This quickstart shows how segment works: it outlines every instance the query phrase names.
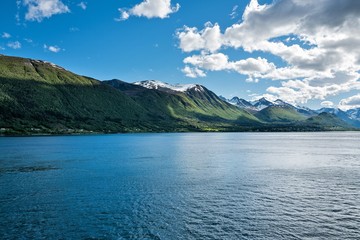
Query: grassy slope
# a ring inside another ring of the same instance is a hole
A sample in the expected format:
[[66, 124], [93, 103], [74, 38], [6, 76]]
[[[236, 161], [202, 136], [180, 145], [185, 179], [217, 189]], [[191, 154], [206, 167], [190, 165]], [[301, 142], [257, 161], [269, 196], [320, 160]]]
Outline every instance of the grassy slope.
[[193, 90], [186, 93], [152, 90], [117, 80], [106, 81], [106, 83], [111, 85], [132, 97], [136, 102], [153, 112], [157, 114], [161, 113], [164, 117], [168, 116], [179, 121], [190, 125], [196, 130], [223, 130], [240, 129], [259, 124], [259, 120], [257, 118], [245, 111], [220, 100], [215, 94], [205, 88], [204, 91], [200, 92]]
[[73, 129], [82, 129], [94, 131], [140, 131], [156, 129], [155, 123], [158, 119], [150, 116], [147, 110], [137, 103], [131, 98], [117, 90], [96, 80], [76, 75], [63, 69], [55, 68], [51, 65], [47, 63], [34, 61], [28, 59], [0, 56], [0, 127], [13, 128], [16, 130], [35, 128], [57, 130], [70, 128]]
[[233, 131], [246, 130], [275, 131], [330, 130], [345, 129], [349, 126], [334, 116], [322, 115], [305, 120], [302, 115], [293, 110], [273, 107], [262, 111], [255, 116], [244, 110], [238, 108], [222, 101], [212, 92], [204, 88], [204, 92], [192, 90], [186, 93], [171, 93], [148, 89], [119, 81], [106, 82], [99, 81], [78, 75], [44, 62], [14, 57], [0, 56], [0, 133], [4, 133], [3, 128], [15, 133], [35, 133], [40, 132], [59, 133], [76, 132], [80, 129], [87, 131], [110, 132], [163, 131]]
[[328, 130], [338, 130], [349, 129], [353, 128], [348, 124], [335, 116], [335, 115], [328, 113], [323, 112], [316, 116], [308, 118], [305, 122], [309, 127], [318, 128], [324, 128]]
[[297, 111], [290, 107], [282, 106], [271, 106], [269, 107], [264, 109], [255, 114], [260, 119], [266, 122], [275, 123], [284, 123], [298, 121], [302, 121], [306, 119], [303, 115], [297, 112]]

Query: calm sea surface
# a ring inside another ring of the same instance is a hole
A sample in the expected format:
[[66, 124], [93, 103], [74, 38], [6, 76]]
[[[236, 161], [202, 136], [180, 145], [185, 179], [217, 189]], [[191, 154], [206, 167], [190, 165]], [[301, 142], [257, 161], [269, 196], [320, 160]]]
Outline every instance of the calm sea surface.
[[0, 239], [360, 239], [360, 132], [332, 132], [328, 133], [190, 133], [168, 134], [136, 134], [81, 136], [18, 137], [0, 138]]

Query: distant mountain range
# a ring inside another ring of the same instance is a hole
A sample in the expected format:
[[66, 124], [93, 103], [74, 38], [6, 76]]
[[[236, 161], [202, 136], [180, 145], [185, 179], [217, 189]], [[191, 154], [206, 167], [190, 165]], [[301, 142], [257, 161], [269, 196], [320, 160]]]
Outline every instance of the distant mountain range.
[[297, 107], [280, 100], [272, 102], [264, 98], [251, 102], [235, 97], [229, 100], [218, 96], [204, 86], [196, 84], [178, 85], [173, 85], [153, 80], [129, 83], [118, 80], [101, 81], [72, 73], [57, 65], [44, 61], [5, 56], [0, 56], [0, 134], [60, 134], [102, 132], [108, 133], [119, 132], [171, 132], [194, 131], [314, 131], [355, 129], [360, 127], [359, 109], [354, 109], [344, 112], [338, 109], [321, 109], [316, 111], [305, 108]]
[[273, 102], [263, 98], [252, 102], [236, 97], [229, 99], [223, 98], [225, 97], [220, 96], [223, 100], [233, 105], [238, 107], [252, 112], [256, 115], [261, 115], [265, 112], [269, 112], [271, 108], [272, 109], [276, 109], [280, 108], [287, 109], [290, 111], [298, 113], [304, 117], [312, 117], [322, 113], [328, 113], [333, 115], [345, 122], [354, 127], [360, 128], [360, 108], [351, 109], [346, 111], [344, 111], [338, 108], [322, 108], [317, 110], [313, 110], [309, 108], [296, 106], [290, 104], [283, 101], [284, 100], [278, 99]]

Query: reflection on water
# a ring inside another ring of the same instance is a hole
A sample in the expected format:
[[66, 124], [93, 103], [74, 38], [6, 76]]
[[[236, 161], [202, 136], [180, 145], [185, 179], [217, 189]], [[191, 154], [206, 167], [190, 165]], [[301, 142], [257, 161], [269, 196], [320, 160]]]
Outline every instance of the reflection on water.
[[0, 239], [22, 238], [39, 239], [75, 239], [90, 238], [113, 239], [304, 239], [357, 239], [360, 235], [360, 151], [359, 144], [360, 132], [333, 132], [329, 133], [193, 133], [171, 134], [136, 134], [85, 136], [0, 138]]

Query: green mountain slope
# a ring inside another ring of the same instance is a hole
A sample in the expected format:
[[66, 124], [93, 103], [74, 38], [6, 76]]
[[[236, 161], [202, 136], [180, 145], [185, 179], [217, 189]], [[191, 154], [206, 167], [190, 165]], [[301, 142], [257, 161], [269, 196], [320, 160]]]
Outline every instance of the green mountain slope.
[[293, 109], [285, 107], [273, 106], [253, 114], [223, 101], [211, 91], [200, 85], [194, 85], [182, 91], [176, 91], [165, 87], [158, 89], [150, 89], [137, 85], [123, 82], [119, 80], [101, 81], [75, 74], [48, 62], [0, 55], [0, 134], [23, 134], [103, 132], [157, 132], [170, 131], [174, 132], [183, 131], [302, 131], [325, 130], [343, 130], [351, 127], [335, 116], [330, 114], [321, 114], [315, 117], [307, 118]]
[[249, 125], [253, 126], [259, 124], [259, 120], [248, 112], [231, 105], [219, 99], [219, 97], [204, 87], [199, 85], [196, 86], [202, 89], [201, 90], [191, 89], [185, 92], [181, 92], [171, 91], [167, 89], [158, 90], [145, 88], [137, 85], [126, 83], [119, 80], [104, 81], [104, 82], [118, 89], [134, 99], [134, 100], [154, 114], [161, 114], [162, 118], [170, 117], [194, 127], [195, 129], [204, 130], [219, 130], [246, 129]]
[[77, 75], [51, 63], [35, 60], [14, 57], [0, 56], [0, 132], [5, 133], [51, 133], [96, 132], [176, 131], [243, 130], [243, 126], [258, 122], [255, 116], [219, 100], [215, 94], [207, 90], [201, 95], [196, 96], [189, 92], [176, 94], [150, 90], [139, 86], [118, 81], [116, 85]]
[[329, 113], [323, 112], [316, 116], [308, 118], [305, 122], [306, 125], [313, 128], [320, 128], [328, 130], [341, 130], [354, 128], [348, 124], [334, 115]]
[[152, 118], [149, 112], [127, 95], [99, 81], [77, 75], [49, 63], [27, 59], [1, 56], [0, 61], [0, 127], [12, 129], [16, 131], [52, 131], [59, 132], [83, 129], [87, 131], [140, 131], [157, 130], [155, 122], [161, 125], [157, 118]]
[[276, 123], [282, 123], [298, 121], [302, 121], [306, 119], [307, 118], [292, 108], [287, 106], [271, 106], [262, 110], [255, 114], [257, 117], [265, 122]]

